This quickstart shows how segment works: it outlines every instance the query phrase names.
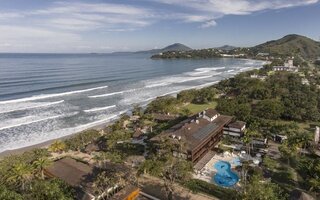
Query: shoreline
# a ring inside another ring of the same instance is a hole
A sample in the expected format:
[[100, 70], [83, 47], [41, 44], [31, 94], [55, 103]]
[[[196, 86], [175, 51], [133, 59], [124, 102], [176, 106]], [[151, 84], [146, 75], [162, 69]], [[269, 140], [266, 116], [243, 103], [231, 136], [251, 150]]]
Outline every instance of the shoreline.
[[[39, 148], [48, 148], [53, 142], [58, 140], [62, 140], [62, 141], [81, 133], [87, 130], [92, 130], [92, 129], [100, 131], [107, 127], [109, 125], [114, 123], [114, 122], [119, 119], [117, 118], [110, 121], [104, 122], [101, 123], [101, 124], [93, 126], [79, 132], [76, 132], [66, 136], [60, 137], [36, 144], [28, 146], [10, 150], [6, 150], [2, 152], [0, 152], [0, 160], [6, 157], [13, 155], [19, 155], [24, 153], [24, 152]], [[208, 87], [218, 84], [221, 80], [218, 81], [213, 81], [215, 82], [204, 84], [206, 85], [197, 89]], [[259, 69], [258, 68], [253, 69], [241, 71], [239, 73], [235, 74], [233, 76], [226, 78], [228, 79], [238, 74], [256, 69]], [[185, 90], [180, 90], [182, 91], [171, 93], [173, 92], [166, 94], [169, 95], [173, 95]], [[141, 105], [139, 106], [145, 107], [150, 103], [149, 101], [149, 103]], [[161, 96], [157, 96], [151, 100], [153, 100], [157, 98]], [[190, 89], [197, 88], [197, 86], [194, 86]], [[262, 64], [259, 68], [262, 68], [264, 64]], [[162, 96], [166, 96], [167, 95], [162, 95]], [[187, 90], [189, 89], [184, 89]]]
[[88, 130], [96, 130], [100, 131], [104, 129], [107, 126], [113, 123], [116, 120], [112, 120], [112, 121], [102, 123], [98, 125], [91, 127], [79, 132], [73, 133], [69, 135], [50, 140], [33, 145], [28, 146], [20, 148], [9, 150], [5, 150], [7, 151], [0, 152], [0, 160], [1, 160], [6, 157], [14, 155], [20, 155], [28, 151], [30, 151], [36, 149], [47, 148], [54, 142], [58, 140], [62, 140], [63, 141], [78, 134], [80, 134], [85, 131]]

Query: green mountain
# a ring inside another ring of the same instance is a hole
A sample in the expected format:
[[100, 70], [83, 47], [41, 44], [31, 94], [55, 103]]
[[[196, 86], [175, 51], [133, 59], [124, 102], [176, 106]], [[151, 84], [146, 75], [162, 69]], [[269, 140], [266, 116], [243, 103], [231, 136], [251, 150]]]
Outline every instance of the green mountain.
[[160, 50], [163, 52], [170, 51], [189, 51], [193, 49], [189, 47], [180, 43], [175, 43], [173, 44], [168, 46]]
[[143, 51], [134, 52], [137, 53], [144, 53], [157, 54], [165, 52], [176, 51], [189, 51], [193, 49], [189, 47], [180, 43], [175, 43], [173, 44], [168, 46], [161, 49], [155, 49]]
[[318, 58], [320, 55], [320, 42], [315, 41], [307, 37], [299, 35], [291, 34], [277, 40], [269, 41], [251, 48], [251, 50], [255, 53], [269, 53], [272, 55], [277, 55], [292, 56], [299, 55], [303, 58], [305, 59], [309, 59], [313, 60]]

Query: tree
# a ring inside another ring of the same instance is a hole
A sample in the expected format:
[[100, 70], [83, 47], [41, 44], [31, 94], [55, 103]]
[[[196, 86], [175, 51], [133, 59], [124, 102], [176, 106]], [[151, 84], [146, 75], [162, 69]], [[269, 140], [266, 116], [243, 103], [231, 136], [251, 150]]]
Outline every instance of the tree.
[[147, 114], [143, 116], [140, 120], [140, 127], [142, 127], [142, 128], [146, 126], [150, 128], [150, 131], [152, 134], [153, 130], [153, 126], [157, 125], [156, 124], [156, 122], [154, 120], [153, 116], [149, 114]]
[[65, 143], [59, 140], [56, 140], [55, 142], [50, 145], [48, 149], [50, 149], [48, 150], [52, 152], [56, 152], [60, 153], [64, 151], [66, 147]]
[[251, 111], [251, 106], [248, 104], [238, 104], [237, 109], [234, 114], [236, 114], [234, 115], [238, 118], [237, 119], [245, 121], [250, 117]]
[[23, 197], [19, 194], [14, 191], [7, 189], [4, 185], [0, 185], [0, 199], [3, 200], [23, 200]]
[[138, 105], [140, 104], [134, 104], [133, 106], [132, 115], [136, 115], [141, 117], [143, 114], [143, 110], [141, 106]]
[[255, 112], [257, 116], [262, 118], [269, 119], [279, 119], [281, 116], [284, 110], [284, 108], [281, 102], [277, 100], [266, 99], [268, 100], [263, 100], [261, 101], [256, 105]]
[[45, 180], [47, 181], [42, 180], [38, 180], [33, 183], [31, 188], [29, 192], [24, 196], [28, 197], [25, 199], [44, 200], [73, 200], [74, 198], [74, 190], [69, 186], [62, 181], [57, 179], [53, 179], [49, 180]]
[[33, 162], [33, 165], [36, 170], [40, 173], [42, 181], [43, 179], [44, 181], [44, 172], [45, 168], [49, 167], [52, 163], [52, 161], [45, 157], [41, 158], [39, 158]]
[[281, 188], [276, 184], [269, 182], [262, 181], [260, 176], [255, 175], [251, 177], [250, 182], [250, 183], [245, 186], [245, 189], [241, 196], [243, 200], [284, 200], [288, 197], [287, 196]]
[[189, 110], [191, 109], [186, 108], [184, 108], [181, 110], [181, 114], [184, 116], [188, 117], [193, 113]]
[[166, 191], [168, 200], [172, 200], [175, 187], [174, 185], [176, 181], [180, 181], [182, 183], [190, 179], [191, 176], [192, 166], [190, 163], [184, 160], [181, 160], [173, 158], [170, 162], [170, 164], [165, 165], [165, 166], [161, 174], [161, 176], [164, 182], [165, 191]]
[[[116, 184], [117, 183], [115, 178], [116, 177], [112, 176], [105, 171], [104, 171], [100, 173], [99, 173], [95, 179], [94, 182], [93, 186], [95, 191], [98, 195], [100, 195], [107, 191], [108, 189], [113, 188]], [[109, 193], [106, 194], [107, 198], [109, 197]]]
[[7, 179], [7, 182], [10, 183], [14, 184], [15, 186], [20, 187], [23, 192], [26, 188], [26, 184], [27, 186], [31, 181], [33, 177], [33, 173], [34, 171], [33, 167], [25, 163], [17, 163], [19, 164], [15, 164], [9, 172]]
[[287, 141], [286, 141], [279, 146], [279, 150], [283, 159], [287, 159], [288, 165], [290, 165], [290, 160], [293, 155], [296, 154], [297, 149], [295, 148], [297, 147], [289, 146]]

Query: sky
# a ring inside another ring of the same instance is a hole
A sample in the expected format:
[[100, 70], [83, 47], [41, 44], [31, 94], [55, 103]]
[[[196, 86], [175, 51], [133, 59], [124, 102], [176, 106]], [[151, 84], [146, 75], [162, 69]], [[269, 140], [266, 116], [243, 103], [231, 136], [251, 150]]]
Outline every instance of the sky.
[[80, 53], [126, 51], [132, 51], [162, 48], [176, 42], [182, 43], [193, 48], [207, 48], [228, 45], [247, 47], [256, 45], [269, 40], [278, 39], [288, 34], [301, 34], [316, 40], [320, 40], [320, 0], [70, 0], [66, 1], [58, 0], [0, 0], [0, 52], [39, 53]]

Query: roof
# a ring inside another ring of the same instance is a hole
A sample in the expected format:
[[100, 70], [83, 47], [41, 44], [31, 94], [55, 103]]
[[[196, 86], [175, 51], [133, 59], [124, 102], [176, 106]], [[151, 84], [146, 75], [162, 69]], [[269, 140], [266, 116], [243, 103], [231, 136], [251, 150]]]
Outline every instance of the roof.
[[87, 153], [90, 153], [95, 151], [99, 151], [100, 150], [99, 146], [95, 143], [91, 143], [86, 146], [84, 151]]
[[138, 128], [134, 133], [133, 136], [135, 138], [137, 138], [143, 135], [144, 134], [141, 129]]
[[206, 119], [202, 118], [200, 118], [184, 120], [184, 124], [180, 123], [176, 125], [167, 131], [163, 132], [151, 140], [156, 141], [164, 137], [170, 137], [174, 136], [178, 137], [180, 136], [182, 140], [184, 140], [186, 147], [187, 150], [192, 150], [196, 147], [207, 138], [215, 134], [231, 121], [233, 117], [221, 115], [211, 122]]
[[177, 118], [175, 115], [171, 115], [156, 113], [152, 114], [152, 115], [155, 120], [162, 121], [169, 121], [173, 120]]
[[210, 109], [205, 110], [205, 115], [209, 117], [210, 118], [211, 118], [219, 114], [215, 109], [210, 108]]
[[[85, 200], [92, 199], [88, 194], [94, 194], [94, 189], [92, 188], [94, 177], [99, 173], [99, 169], [71, 158], [70, 157], [66, 157], [61, 159], [54, 162], [50, 167], [46, 168], [45, 173], [49, 176], [58, 178], [64, 181], [75, 188], [77, 192], [77, 199]], [[106, 163], [103, 169], [111, 173], [117, 171], [121, 171], [127, 173], [126, 176], [129, 176], [129, 168], [125, 166], [120, 164], [110, 163]]]
[[79, 186], [86, 177], [87, 175], [92, 173], [93, 171], [93, 167], [87, 164], [77, 161], [74, 159], [68, 157], [60, 159], [54, 162], [50, 167], [46, 168], [46, 172], [50, 175], [61, 179], [67, 183], [72, 186]]
[[239, 129], [243, 128], [246, 124], [245, 122], [241, 121], [236, 121], [231, 123], [227, 126], [230, 128], [235, 128]]
[[91, 152], [100, 151], [104, 149], [106, 144], [105, 142], [107, 142], [103, 139], [98, 140], [100, 141], [94, 141], [86, 146], [84, 150], [85, 152], [90, 154]]

